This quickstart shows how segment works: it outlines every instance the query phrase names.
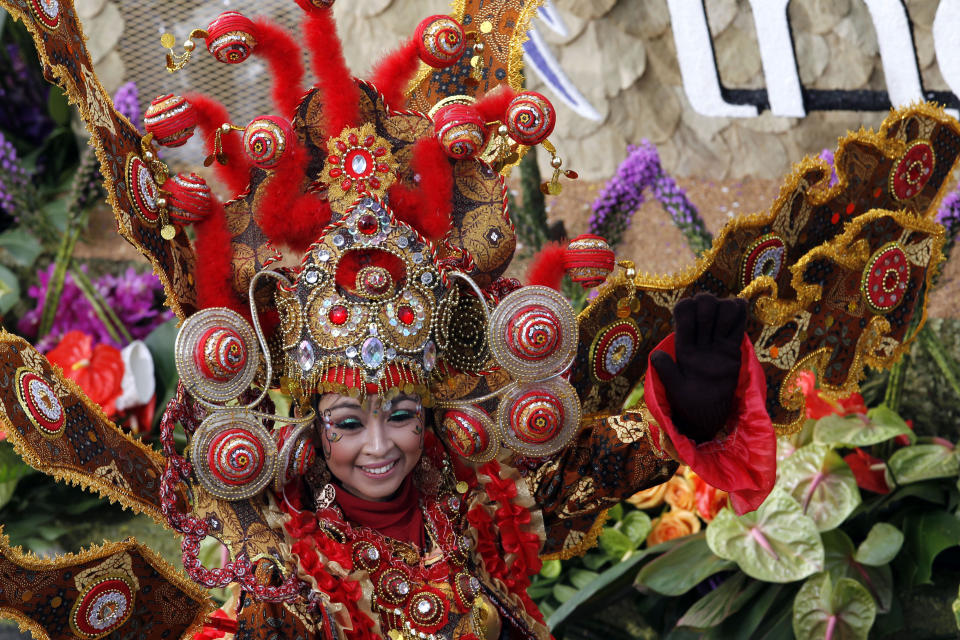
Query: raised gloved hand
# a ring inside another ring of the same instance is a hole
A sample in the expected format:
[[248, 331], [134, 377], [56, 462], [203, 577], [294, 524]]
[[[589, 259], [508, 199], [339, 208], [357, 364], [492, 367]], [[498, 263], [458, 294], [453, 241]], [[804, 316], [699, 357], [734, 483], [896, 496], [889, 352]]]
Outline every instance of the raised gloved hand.
[[701, 293], [692, 298], [681, 300], [674, 309], [676, 362], [666, 351], [658, 350], [651, 355], [651, 361], [665, 389], [674, 424], [681, 433], [699, 443], [712, 440], [723, 426], [733, 405], [741, 365], [741, 345], [745, 329], [747, 305], [744, 299], [720, 299], [708, 293]]

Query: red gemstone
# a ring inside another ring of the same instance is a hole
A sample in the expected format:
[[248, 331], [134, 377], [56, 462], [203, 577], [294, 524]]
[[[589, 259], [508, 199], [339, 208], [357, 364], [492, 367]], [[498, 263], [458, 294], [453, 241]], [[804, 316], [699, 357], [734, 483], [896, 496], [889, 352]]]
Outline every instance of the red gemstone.
[[364, 142], [364, 146], [369, 147], [373, 145], [375, 141], [375, 137], [372, 135], [370, 135], [365, 138]]
[[379, 188], [381, 183], [380, 182], [377, 178], [371, 178], [370, 177], [369, 182], [370, 187], [374, 189], [378, 189]]
[[329, 313], [328, 316], [331, 323], [339, 326], [345, 324], [348, 318], [348, 311], [345, 306], [337, 305], [332, 308]]
[[385, 164], [378, 164], [377, 167], [377, 171], [380, 172], [385, 173], [389, 172], [389, 166]]
[[397, 316], [400, 321], [405, 325], [410, 325], [414, 322], [415, 318], [414, 312], [412, 308], [408, 306], [403, 306], [397, 309]]
[[338, 165], [340, 164], [341, 160], [339, 156], [331, 155], [328, 159], [331, 164]]
[[354, 146], [358, 144], [358, 138], [356, 134], [351, 133], [350, 135], [349, 133], [348, 139], [349, 143]]
[[350, 190], [353, 185], [352, 181], [349, 179], [345, 179], [341, 181], [340, 185], [342, 190], [346, 192]]
[[381, 157], [385, 155], [387, 151], [385, 147], [379, 147], [374, 151], [374, 155], [377, 157]]
[[331, 169], [329, 173], [332, 178], [336, 178], [341, 176], [343, 172], [342, 169], [338, 168], [333, 168], [335, 169]]
[[365, 215], [359, 219], [357, 223], [357, 227], [360, 232], [366, 235], [374, 235], [378, 230], [379, 226], [376, 218], [372, 215]]
[[345, 152], [348, 148], [346, 144], [342, 141], [338, 140], [336, 143], [336, 147], [342, 152]]

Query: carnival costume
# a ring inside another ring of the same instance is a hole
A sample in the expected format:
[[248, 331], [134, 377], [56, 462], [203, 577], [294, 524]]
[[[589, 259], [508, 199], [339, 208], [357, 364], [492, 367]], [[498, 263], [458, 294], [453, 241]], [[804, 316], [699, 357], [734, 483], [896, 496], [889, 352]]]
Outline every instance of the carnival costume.
[[[570, 557], [594, 544], [607, 508], [633, 492], [667, 480], [682, 460], [713, 485], [729, 491], [739, 512], [757, 508], [774, 483], [776, 433], [790, 433], [804, 420], [796, 373], [817, 370], [827, 394], [853, 391], [865, 365], [890, 366], [922, 324], [926, 294], [940, 257], [944, 230], [930, 219], [960, 151], [960, 128], [939, 109], [925, 104], [892, 113], [878, 133], [860, 132], [843, 139], [835, 158], [839, 184], [829, 187], [830, 167], [816, 158], [800, 162], [769, 212], [731, 221], [696, 267], [671, 279], [639, 275], [597, 236], [577, 237], [558, 257], [574, 280], [599, 290], [579, 316], [556, 290], [502, 277], [517, 243], [506, 203], [504, 176], [527, 146], [543, 144], [554, 157], [550, 192], [565, 172], [549, 140], [555, 113], [546, 97], [520, 90], [521, 44], [537, 2], [461, 0], [452, 15], [426, 18], [409, 41], [379, 64], [369, 82], [354, 79], [345, 67], [328, 0], [298, 0], [319, 83], [307, 91], [294, 39], [268, 20], [227, 12], [191, 34], [179, 53], [166, 38], [168, 69], [183, 68], [201, 45], [227, 65], [262, 55], [270, 70], [276, 112], [239, 127], [217, 101], [202, 95], [160, 96], [146, 110], [146, 137], [116, 112], [94, 74], [70, 0], [2, 0], [1, 5], [29, 26], [50, 79], [64, 87], [90, 128], [120, 232], [149, 258], [182, 324], [175, 349], [181, 388], [162, 419], [163, 456], [120, 432], [76, 387], [20, 337], [0, 336], [0, 414], [14, 447], [32, 466], [146, 513], [181, 536], [186, 577], [133, 540], [53, 560], [40, 560], [1, 545], [0, 608], [42, 638], [171, 638], [233, 634], [238, 638], [548, 638], [549, 632], [526, 590], [543, 557]], [[422, 458], [395, 498], [370, 504], [336, 488], [315, 448], [317, 394], [329, 392], [390, 400], [400, 393], [419, 396], [433, 415]], [[204, 137], [215, 174], [235, 198], [222, 204], [197, 174], [169, 175], [156, 147], [180, 145], [196, 133]], [[209, 570], [196, 559], [201, 539], [212, 535], [230, 549], [231, 561]], [[212, 616], [203, 589], [239, 583], [240, 598]], [[266, 393], [280, 387], [294, 400], [290, 415], [278, 415]], [[279, 267], [277, 246], [303, 256], [298, 268]], [[186, 457], [172, 446], [177, 424], [190, 436]], [[644, 401], [624, 411], [626, 396], [643, 379]]]

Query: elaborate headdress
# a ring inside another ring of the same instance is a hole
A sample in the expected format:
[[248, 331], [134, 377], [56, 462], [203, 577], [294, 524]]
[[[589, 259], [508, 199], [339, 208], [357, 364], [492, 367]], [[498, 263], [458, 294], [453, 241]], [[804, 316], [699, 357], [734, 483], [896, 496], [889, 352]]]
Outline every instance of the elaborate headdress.
[[[437, 432], [451, 448], [473, 463], [500, 457], [506, 466], [562, 449], [585, 421], [614, 420], [647, 368], [647, 354], [669, 333], [673, 305], [699, 291], [745, 297], [752, 305], [747, 329], [767, 379], [767, 409], [781, 433], [796, 429], [804, 416], [793, 382], [801, 369], [817, 369], [828, 394], [853, 390], [865, 365], [887, 366], [904, 350], [922, 320], [924, 298], [941, 255], [942, 229], [930, 219], [960, 152], [960, 127], [935, 106], [921, 105], [893, 112], [878, 133], [858, 132], [841, 141], [835, 162], [840, 184], [828, 186], [830, 170], [821, 160], [805, 159], [788, 178], [770, 212], [732, 221], [693, 269], [672, 279], [637, 275], [628, 260], [617, 263], [601, 238], [581, 237], [567, 248], [563, 260], [577, 281], [601, 288], [578, 318], [560, 294], [502, 277], [516, 246], [502, 177], [525, 145], [545, 143], [554, 125], [554, 110], [543, 95], [520, 91], [521, 44], [536, 2], [461, 2], [454, 16], [434, 16], [422, 22], [413, 37], [376, 67], [369, 82], [355, 80], [346, 69], [330, 11], [331, 0], [298, 0], [319, 85], [306, 91], [296, 41], [273, 23], [228, 11], [192, 34], [178, 54], [165, 36], [170, 70], [190, 63], [199, 39], [220, 62], [237, 65], [253, 54], [267, 61], [277, 112], [236, 126], [222, 105], [202, 95], [159, 96], [146, 112], [146, 137], [113, 109], [95, 74], [70, 0], [0, 2], [33, 33], [48, 76], [63, 85], [90, 127], [120, 232], [149, 258], [183, 324], [177, 343], [178, 372], [188, 393], [164, 418], [165, 458], [126, 436], [24, 341], [5, 334], [0, 362], [11, 383], [0, 388], [0, 415], [17, 450], [36, 468], [83, 484], [169, 525], [184, 536], [185, 566], [193, 579], [210, 588], [237, 581], [254, 597], [294, 601], [300, 594], [295, 574], [278, 586], [258, 581], [253, 564], [263, 558], [283, 565], [283, 537], [266, 521], [264, 488], [281, 485], [317, 464], [308, 433], [312, 395], [328, 391], [389, 396], [398, 390], [419, 393], [435, 405]], [[76, 607], [17, 613], [28, 627], [48, 618], [86, 638], [99, 638], [127, 623], [138, 588], [163, 589], [170, 606], [141, 615], [139, 631], [149, 637], [181, 634], [203, 614], [203, 598], [142, 548], [123, 544], [44, 566], [46, 584], [74, 583]], [[154, 145], [177, 145], [200, 133], [214, 171], [233, 198], [222, 204], [196, 173], [169, 174]], [[543, 533], [549, 546], [569, 555], [590, 542], [595, 515], [573, 516]], [[207, 572], [196, 559], [200, 539], [211, 534], [228, 546], [234, 559], [223, 569]], [[280, 385], [297, 400], [293, 417], [277, 417], [266, 393]], [[170, 434], [178, 419], [190, 434], [190, 461], [176, 454]], [[4, 547], [1, 562], [12, 572], [42, 569]], [[302, 257], [298, 267], [280, 266], [277, 246]], [[80, 572], [95, 565], [103, 575]]]

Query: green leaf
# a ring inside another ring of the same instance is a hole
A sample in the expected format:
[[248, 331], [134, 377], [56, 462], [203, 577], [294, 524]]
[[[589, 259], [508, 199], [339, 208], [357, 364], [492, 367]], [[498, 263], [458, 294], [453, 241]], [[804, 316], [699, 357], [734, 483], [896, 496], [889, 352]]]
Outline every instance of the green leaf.
[[866, 640], [876, 616], [876, 606], [872, 598], [865, 588], [856, 581], [843, 577], [834, 585], [828, 573], [824, 572], [807, 580], [795, 598], [793, 616], [793, 629], [797, 640]]
[[855, 560], [855, 552], [853, 542], [846, 533], [839, 529], [822, 533], [822, 538], [825, 549], [825, 571], [830, 572], [831, 579], [835, 582], [842, 578], [850, 578], [858, 581], [866, 588], [873, 598], [880, 613], [889, 612], [893, 599], [893, 575], [890, 566], [886, 564], [878, 567], [865, 565]]
[[824, 548], [814, 522], [803, 514], [799, 503], [781, 488], [776, 487], [756, 511], [738, 517], [728, 508], [722, 509], [707, 529], [706, 540], [711, 550], [719, 556], [735, 561], [746, 574], [759, 580], [782, 583], [796, 581], [822, 570], [824, 562]]
[[540, 573], [542, 577], [550, 579], [557, 578], [560, 574], [562, 570], [562, 563], [557, 558], [543, 561]]
[[16, 227], [0, 234], [0, 246], [11, 258], [15, 265], [26, 268], [32, 266], [43, 250], [41, 243], [33, 234], [23, 227]]
[[618, 529], [610, 528], [604, 528], [598, 540], [600, 548], [612, 559], [617, 560], [621, 559], [627, 552], [635, 550], [637, 546], [627, 535]]
[[595, 571], [599, 569], [610, 562], [610, 559], [603, 551], [591, 550], [584, 555], [581, 560], [587, 568]]
[[884, 565], [892, 561], [902, 547], [904, 539], [903, 533], [891, 524], [879, 522], [872, 527], [867, 536], [858, 549], [854, 558], [859, 563], [871, 566], [877, 566]]
[[952, 602], [952, 609], [958, 629], [960, 629], [960, 595]]
[[901, 525], [905, 538], [903, 547], [896, 560], [898, 576], [902, 576], [907, 587], [931, 582], [931, 569], [934, 560], [939, 553], [946, 549], [960, 544], [960, 521], [951, 513], [941, 510], [931, 510], [918, 513], [914, 511], [905, 513]]
[[7, 268], [0, 265], [0, 315], [5, 314], [13, 308], [20, 299], [20, 287], [19, 282], [15, 274]]
[[578, 589], [566, 584], [556, 584], [553, 588], [553, 596], [558, 602], [563, 603], [572, 598], [578, 593]]
[[825, 417], [818, 421], [814, 428], [814, 442], [836, 446], [861, 447], [883, 442], [902, 434], [907, 434], [911, 432], [908, 425], [894, 412], [883, 405], [869, 410], [867, 416], [850, 416], [842, 417], [834, 415]]
[[955, 476], [960, 472], [960, 465], [953, 450], [939, 444], [919, 444], [898, 449], [889, 459], [888, 465], [897, 482], [901, 484], [905, 484], [928, 479]]
[[597, 578], [600, 574], [596, 572], [588, 570], [575, 568], [569, 574], [569, 579], [572, 584], [580, 590]]
[[147, 336], [144, 341], [154, 360], [154, 373], [156, 380], [157, 409], [155, 423], [158, 424], [165, 408], [176, 392], [177, 382], [177, 375], [174, 357], [174, 345], [178, 331], [177, 319], [174, 318], [160, 325]]
[[70, 125], [70, 108], [67, 98], [59, 91], [53, 90], [49, 92], [48, 103], [48, 112], [52, 119], [58, 124], [65, 126]]
[[640, 546], [649, 534], [652, 528], [652, 523], [650, 517], [643, 511], [636, 510], [627, 513], [622, 522], [621, 529], [636, 546]]
[[677, 626], [684, 626], [699, 629], [705, 629], [719, 624], [742, 608], [746, 603], [751, 601], [755, 593], [764, 585], [760, 582], [748, 579], [743, 573], [738, 572], [726, 580], [718, 587], [703, 597], [691, 606], [677, 622]]
[[718, 572], [734, 568], [734, 563], [716, 556], [709, 548], [702, 533], [684, 539], [678, 546], [647, 564], [638, 574], [634, 585], [646, 587], [663, 595], [677, 596], [687, 592], [706, 578]]
[[822, 444], [810, 444], [799, 449], [781, 464], [778, 484], [790, 493], [801, 506], [803, 512], [813, 520], [819, 530], [824, 531], [838, 527], [861, 502], [860, 492], [852, 471], [831, 446]]

